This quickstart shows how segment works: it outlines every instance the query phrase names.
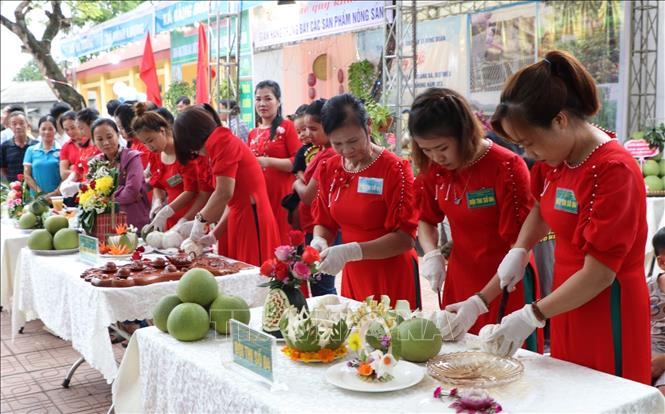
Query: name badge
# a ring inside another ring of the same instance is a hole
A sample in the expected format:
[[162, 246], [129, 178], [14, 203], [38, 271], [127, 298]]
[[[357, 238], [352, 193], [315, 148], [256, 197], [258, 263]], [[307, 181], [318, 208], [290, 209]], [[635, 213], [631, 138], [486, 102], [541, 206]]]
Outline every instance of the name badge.
[[357, 189], [357, 193], [368, 194], [372, 194], [381, 195], [383, 191], [383, 179], [379, 178], [365, 177], [359, 177]]
[[495, 206], [496, 204], [496, 199], [494, 189], [489, 188], [487, 189], [482, 189], [477, 191], [469, 192], [468, 191], [466, 195], [468, 208], [479, 208]]
[[171, 177], [166, 180], [169, 185], [169, 186], [174, 187], [182, 183], [183, 181], [182, 176], [179, 174], [177, 174]]
[[577, 214], [578, 212], [578, 203], [575, 196], [574, 192], [572, 190], [563, 188], [556, 188], [555, 204], [554, 206], [555, 210], [563, 211], [568, 213]]

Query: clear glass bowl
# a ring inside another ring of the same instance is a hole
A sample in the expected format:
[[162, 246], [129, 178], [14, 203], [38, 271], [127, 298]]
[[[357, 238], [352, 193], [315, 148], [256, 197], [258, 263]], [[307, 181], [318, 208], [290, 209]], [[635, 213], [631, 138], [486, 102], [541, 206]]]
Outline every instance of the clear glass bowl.
[[489, 353], [472, 351], [451, 353], [437, 356], [427, 361], [427, 370], [429, 375], [442, 382], [458, 386], [467, 387], [486, 388], [505, 384], [517, 380], [522, 374], [524, 370], [523, 364], [515, 358], [497, 356]]

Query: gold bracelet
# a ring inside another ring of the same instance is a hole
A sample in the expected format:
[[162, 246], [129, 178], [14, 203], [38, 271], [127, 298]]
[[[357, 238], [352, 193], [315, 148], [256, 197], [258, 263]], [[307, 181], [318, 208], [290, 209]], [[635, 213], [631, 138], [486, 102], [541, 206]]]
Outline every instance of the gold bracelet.
[[539, 321], [543, 322], [547, 320], [547, 319], [537, 305], [538, 300], [537, 300], [532, 303], [532, 307], [534, 314]]
[[484, 295], [480, 292], [474, 293], [482, 300], [486, 307], [487, 308], [489, 308], [489, 304], [487, 300]]

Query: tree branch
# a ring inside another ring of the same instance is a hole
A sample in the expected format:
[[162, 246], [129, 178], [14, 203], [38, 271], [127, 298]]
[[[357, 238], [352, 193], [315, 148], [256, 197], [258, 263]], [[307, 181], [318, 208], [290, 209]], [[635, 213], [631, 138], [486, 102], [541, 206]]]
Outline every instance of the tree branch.
[[50, 44], [53, 39], [58, 33], [65, 18], [62, 12], [61, 7], [59, 1], [51, 1], [53, 13], [46, 11], [46, 14], [49, 20], [49, 22], [46, 28], [42, 37], [41, 42]]
[[16, 31], [16, 24], [8, 19], [4, 16], [0, 15], [0, 22], [11, 31], [14, 32]]

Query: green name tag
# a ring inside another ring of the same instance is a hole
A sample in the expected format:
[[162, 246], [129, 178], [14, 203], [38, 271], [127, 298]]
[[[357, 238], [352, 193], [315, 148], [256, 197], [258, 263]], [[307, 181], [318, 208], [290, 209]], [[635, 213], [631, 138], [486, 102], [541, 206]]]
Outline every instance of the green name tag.
[[468, 192], [466, 195], [468, 208], [478, 208], [494, 206], [496, 205], [496, 199], [495, 194], [493, 189], [489, 188], [472, 192]]
[[97, 238], [81, 234], [79, 236], [79, 259], [84, 262], [89, 264], [96, 265], [99, 255], [99, 244]]
[[273, 347], [275, 338], [262, 332], [252, 329], [248, 326], [233, 319], [229, 320], [233, 349], [233, 362], [266, 379], [271, 382], [273, 381]]
[[557, 188], [554, 208], [557, 210], [566, 212], [574, 214], [578, 214], [578, 203], [572, 190], [563, 188]]
[[166, 180], [169, 185], [169, 186], [174, 187], [182, 183], [183, 181], [182, 176], [179, 174], [177, 174], [171, 177]]

